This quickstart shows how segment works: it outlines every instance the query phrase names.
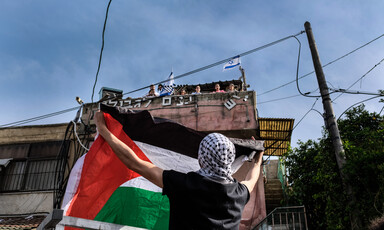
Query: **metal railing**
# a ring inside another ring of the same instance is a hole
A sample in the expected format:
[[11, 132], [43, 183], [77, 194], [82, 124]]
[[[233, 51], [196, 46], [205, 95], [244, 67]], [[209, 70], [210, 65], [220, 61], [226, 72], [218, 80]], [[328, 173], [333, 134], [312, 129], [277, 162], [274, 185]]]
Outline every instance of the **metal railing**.
[[46, 230], [50, 229], [63, 230], [67, 227], [71, 227], [90, 230], [148, 230], [146, 229], [133, 227], [116, 224], [98, 221], [80, 218], [68, 216], [63, 216], [63, 210], [59, 209], [54, 209], [43, 221], [37, 228], [37, 230]]
[[257, 225], [252, 229], [255, 230], [308, 230], [306, 215], [305, 208], [304, 206], [293, 206], [291, 207], [280, 207], [276, 208], [269, 214]]

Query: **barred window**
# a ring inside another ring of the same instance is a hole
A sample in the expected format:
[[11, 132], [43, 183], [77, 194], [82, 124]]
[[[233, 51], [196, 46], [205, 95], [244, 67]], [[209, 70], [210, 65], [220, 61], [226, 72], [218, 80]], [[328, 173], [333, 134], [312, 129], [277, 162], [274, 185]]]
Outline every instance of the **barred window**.
[[13, 158], [6, 167], [1, 168], [0, 175], [0, 192], [31, 191], [54, 190], [54, 184], [57, 161], [56, 157], [60, 150], [61, 142], [49, 142], [14, 145], [0, 146], [0, 159], [9, 158]]

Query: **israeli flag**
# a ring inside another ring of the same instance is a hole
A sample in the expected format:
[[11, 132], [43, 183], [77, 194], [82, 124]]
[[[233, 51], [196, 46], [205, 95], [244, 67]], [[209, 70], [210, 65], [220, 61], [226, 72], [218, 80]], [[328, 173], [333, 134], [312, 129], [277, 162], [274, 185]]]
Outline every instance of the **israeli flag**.
[[174, 92], [174, 87], [176, 86], [174, 82], [174, 77], [173, 70], [168, 77], [168, 81], [165, 85], [164, 83], [162, 90], [158, 93], [161, 94], [158, 96], [165, 96], [172, 95]]
[[162, 90], [159, 92], [159, 96], [162, 97], [160, 96], [165, 96], [172, 95], [174, 92], [174, 88], [172, 86], [164, 85]]
[[175, 86], [174, 79], [174, 75], [172, 70], [168, 78], [168, 84], [167, 85], [171, 86]]
[[240, 57], [241, 56], [238, 56], [234, 57], [230, 60], [223, 66], [223, 70], [226, 70], [231, 69], [235, 67], [240, 65], [241, 64]]

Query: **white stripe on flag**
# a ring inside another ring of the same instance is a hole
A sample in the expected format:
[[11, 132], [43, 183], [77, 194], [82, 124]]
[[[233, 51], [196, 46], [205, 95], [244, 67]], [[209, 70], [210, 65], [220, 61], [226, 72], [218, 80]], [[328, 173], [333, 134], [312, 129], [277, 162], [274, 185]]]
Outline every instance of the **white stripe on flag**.
[[142, 189], [149, 191], [156, 192], [162, 192], [162, 189], [146, 179], [143, 177], [142, 176], [129, 180], [121, 185], [119, 186], [122, 187], [132, 187]]
[[[190, 157], [162, 148], [147, 144], [143, 143], [144, 142], [135, 141], [136, 144], [143, 152], [153, 164], [165, 170], [169, 170], [172, 169], [181, 172], [185, 173], [193, 171], [198, 171], [200, 168], [200, 166], [197, 159]], [[247, 156], [241, 156], [236, 158], [232, 165], [232, 172], [235, 173], [243, 164], [247, 160]]]
[[71, 171], [68, 181], [62, 204], [62, 208], [64, 211], [64, 215], [65, 215], [77, 190], [80, 180], [82, 172], [84, 161], [86, 154], [85, 154], [77, 160], [74, 166]]
[[240, 57], [241, 56], [238, 56], [234, 57], [230, 60], [223, 66], [223, 70], [226, 70], [231, 69], [235, 67], [240, 65], [241, 64]]
[[174, 84], [174, 76], [173, 71], [172, 71], [169, 76], [168, 79], [168, 84], [169, 86], [173, 86]]
[[169, 170], [172, 169], [181, 172], [185, 173], [193, 171], [196, 171], [200, 169], [197, 159], [180, 154], [170, 150], [158, 147], [141, 142], [135, 141], [136, 144], [143, 152], [154, 165], [165, 170]]

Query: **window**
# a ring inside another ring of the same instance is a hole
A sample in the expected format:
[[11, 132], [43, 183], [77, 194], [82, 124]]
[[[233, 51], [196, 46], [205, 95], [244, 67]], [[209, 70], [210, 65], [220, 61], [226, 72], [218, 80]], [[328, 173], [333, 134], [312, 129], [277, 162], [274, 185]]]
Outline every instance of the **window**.
[[13, 158], [6, 167], [0, 171], [0, 192], [31, 191], [38, 191], [53, 190], [54, 188], [57, 160], [57, 156], [60, 150], [62, 141], [50, 142], [36, 143], [17, 145], [12, 145], [0, 146], [0, 158], [4, 159], [7, 158]]

